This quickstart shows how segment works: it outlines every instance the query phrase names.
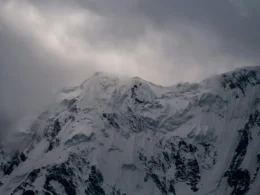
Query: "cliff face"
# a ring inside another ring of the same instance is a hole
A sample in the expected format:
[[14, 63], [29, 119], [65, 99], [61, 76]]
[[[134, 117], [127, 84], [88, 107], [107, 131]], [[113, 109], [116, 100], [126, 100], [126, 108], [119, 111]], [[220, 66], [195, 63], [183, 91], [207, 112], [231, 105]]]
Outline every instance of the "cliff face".
[[249, 67], [210, 78], [196, 84], [185, 83], [169, 87], [158, 86], [138, 78], [124, 78], [103, 73], [97, 73], [77, 87], [63, 89], [58, 102], [40, 116], [31, 126], [26, 135], [26, 146], [18, 152], [9, 152], [8, 148], [1, 148], [0, 155], [0, 194], [27, 195], [33, 194], [42, 195], [58, 195], [62, 194], [73, 195], [142, 195], [146, 194], [163, 195], [255, 195], [260, 193], [259, 187], [260, 177], [260, 67]]

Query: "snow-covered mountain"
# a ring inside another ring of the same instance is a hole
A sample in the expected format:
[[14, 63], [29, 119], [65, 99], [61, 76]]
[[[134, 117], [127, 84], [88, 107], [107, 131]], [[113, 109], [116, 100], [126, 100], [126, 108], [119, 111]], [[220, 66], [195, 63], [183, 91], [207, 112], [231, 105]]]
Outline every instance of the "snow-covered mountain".
[[65, 195], [214, 195], [260, 195], [260, 67], [248, 67], [209, 78], [199, 83], [191, 84], [185, 83], [167, 87], [158, 86], [139, 78], [128, 78], [102, 73], [97, 73], [77, 87], [63, 89], [58, 101], [52, 105], [50, 109], [41, 114], [26, 132], [20, 132], [22, 139], [20, 150], [15, 152], [6, 147], [2, 147], [0, 151], [0, 195], [7, 195]]

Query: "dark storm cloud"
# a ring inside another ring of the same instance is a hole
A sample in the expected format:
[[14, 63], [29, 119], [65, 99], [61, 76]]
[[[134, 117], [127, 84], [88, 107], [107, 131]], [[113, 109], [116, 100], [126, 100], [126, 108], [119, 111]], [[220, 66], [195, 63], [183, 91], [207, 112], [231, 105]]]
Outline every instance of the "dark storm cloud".
[[0, 126], [10, 126], [11, 120], [15, 121], [23, 115], [40, 110], [53, 101], [57, 91], [63, 86], [75, 81], [80, 82], [97, 70], [111, 71], [119, 73], [139, 76], [157, 83], [167, 85], [182, 81], [198, 81], [208, 76], [246, 65], [259, 65], [260, 40], [259, 36], [260, 30], [260, 2], [256, 0], [130, 0], [77, 0], [73, 1], [63, 0], [44, 1], [40, 0], [5, 0], [0, 2], [0, 119]]

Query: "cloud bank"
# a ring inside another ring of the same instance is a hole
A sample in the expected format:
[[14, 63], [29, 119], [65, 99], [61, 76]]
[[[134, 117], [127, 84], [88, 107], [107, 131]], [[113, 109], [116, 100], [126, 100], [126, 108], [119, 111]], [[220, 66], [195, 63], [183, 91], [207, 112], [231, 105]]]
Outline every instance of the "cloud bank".
[[52, 101], [61, 87], [68, 85], [78, 84], [97, 71], [113, 72], [133, 76], [138, 76], [161, 85], [170, 85], [177, 82], [186, 81], [192, 82], [201, 80], [209, 76], [243, 66], [259, 64], [260, 41], [259, 36], [260, 2], [256, 0], [221, 0], [217, 1], [205, 0], [163, 0], [159, 2], [154, 0], [77, 0], [73, 1], [63, 0], [44, 1], [36, 0], [5, 0], [0, 3], [0, 87], [1, 92], [0, 103], [0, 113], [5, 117], [0, 118], [1, 131], [6, 131], [8, 124], [20, 118], [27, 113], [33, 113], [41, 110]]

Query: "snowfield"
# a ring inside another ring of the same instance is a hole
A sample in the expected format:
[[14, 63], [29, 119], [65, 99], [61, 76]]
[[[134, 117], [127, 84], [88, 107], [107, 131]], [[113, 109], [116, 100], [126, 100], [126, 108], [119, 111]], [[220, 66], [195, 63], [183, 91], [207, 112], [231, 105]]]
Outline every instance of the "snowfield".
[[260, 67], [247, 67], [209, 78], [199, 83], [183, 83], [168, 87], [157, 86], [140, 78], [130, 78], [98, 72], [79, 86], [63, 89], [57, 101], [49, 109], [44, 112], [23, 132], [19, 132], [23, 143], [19, 151], [14, 151], [6, 146], [0, 146], [0, 195], [29, 195], [33, 194], [42, 195], [107, 195], [260, 195]]

